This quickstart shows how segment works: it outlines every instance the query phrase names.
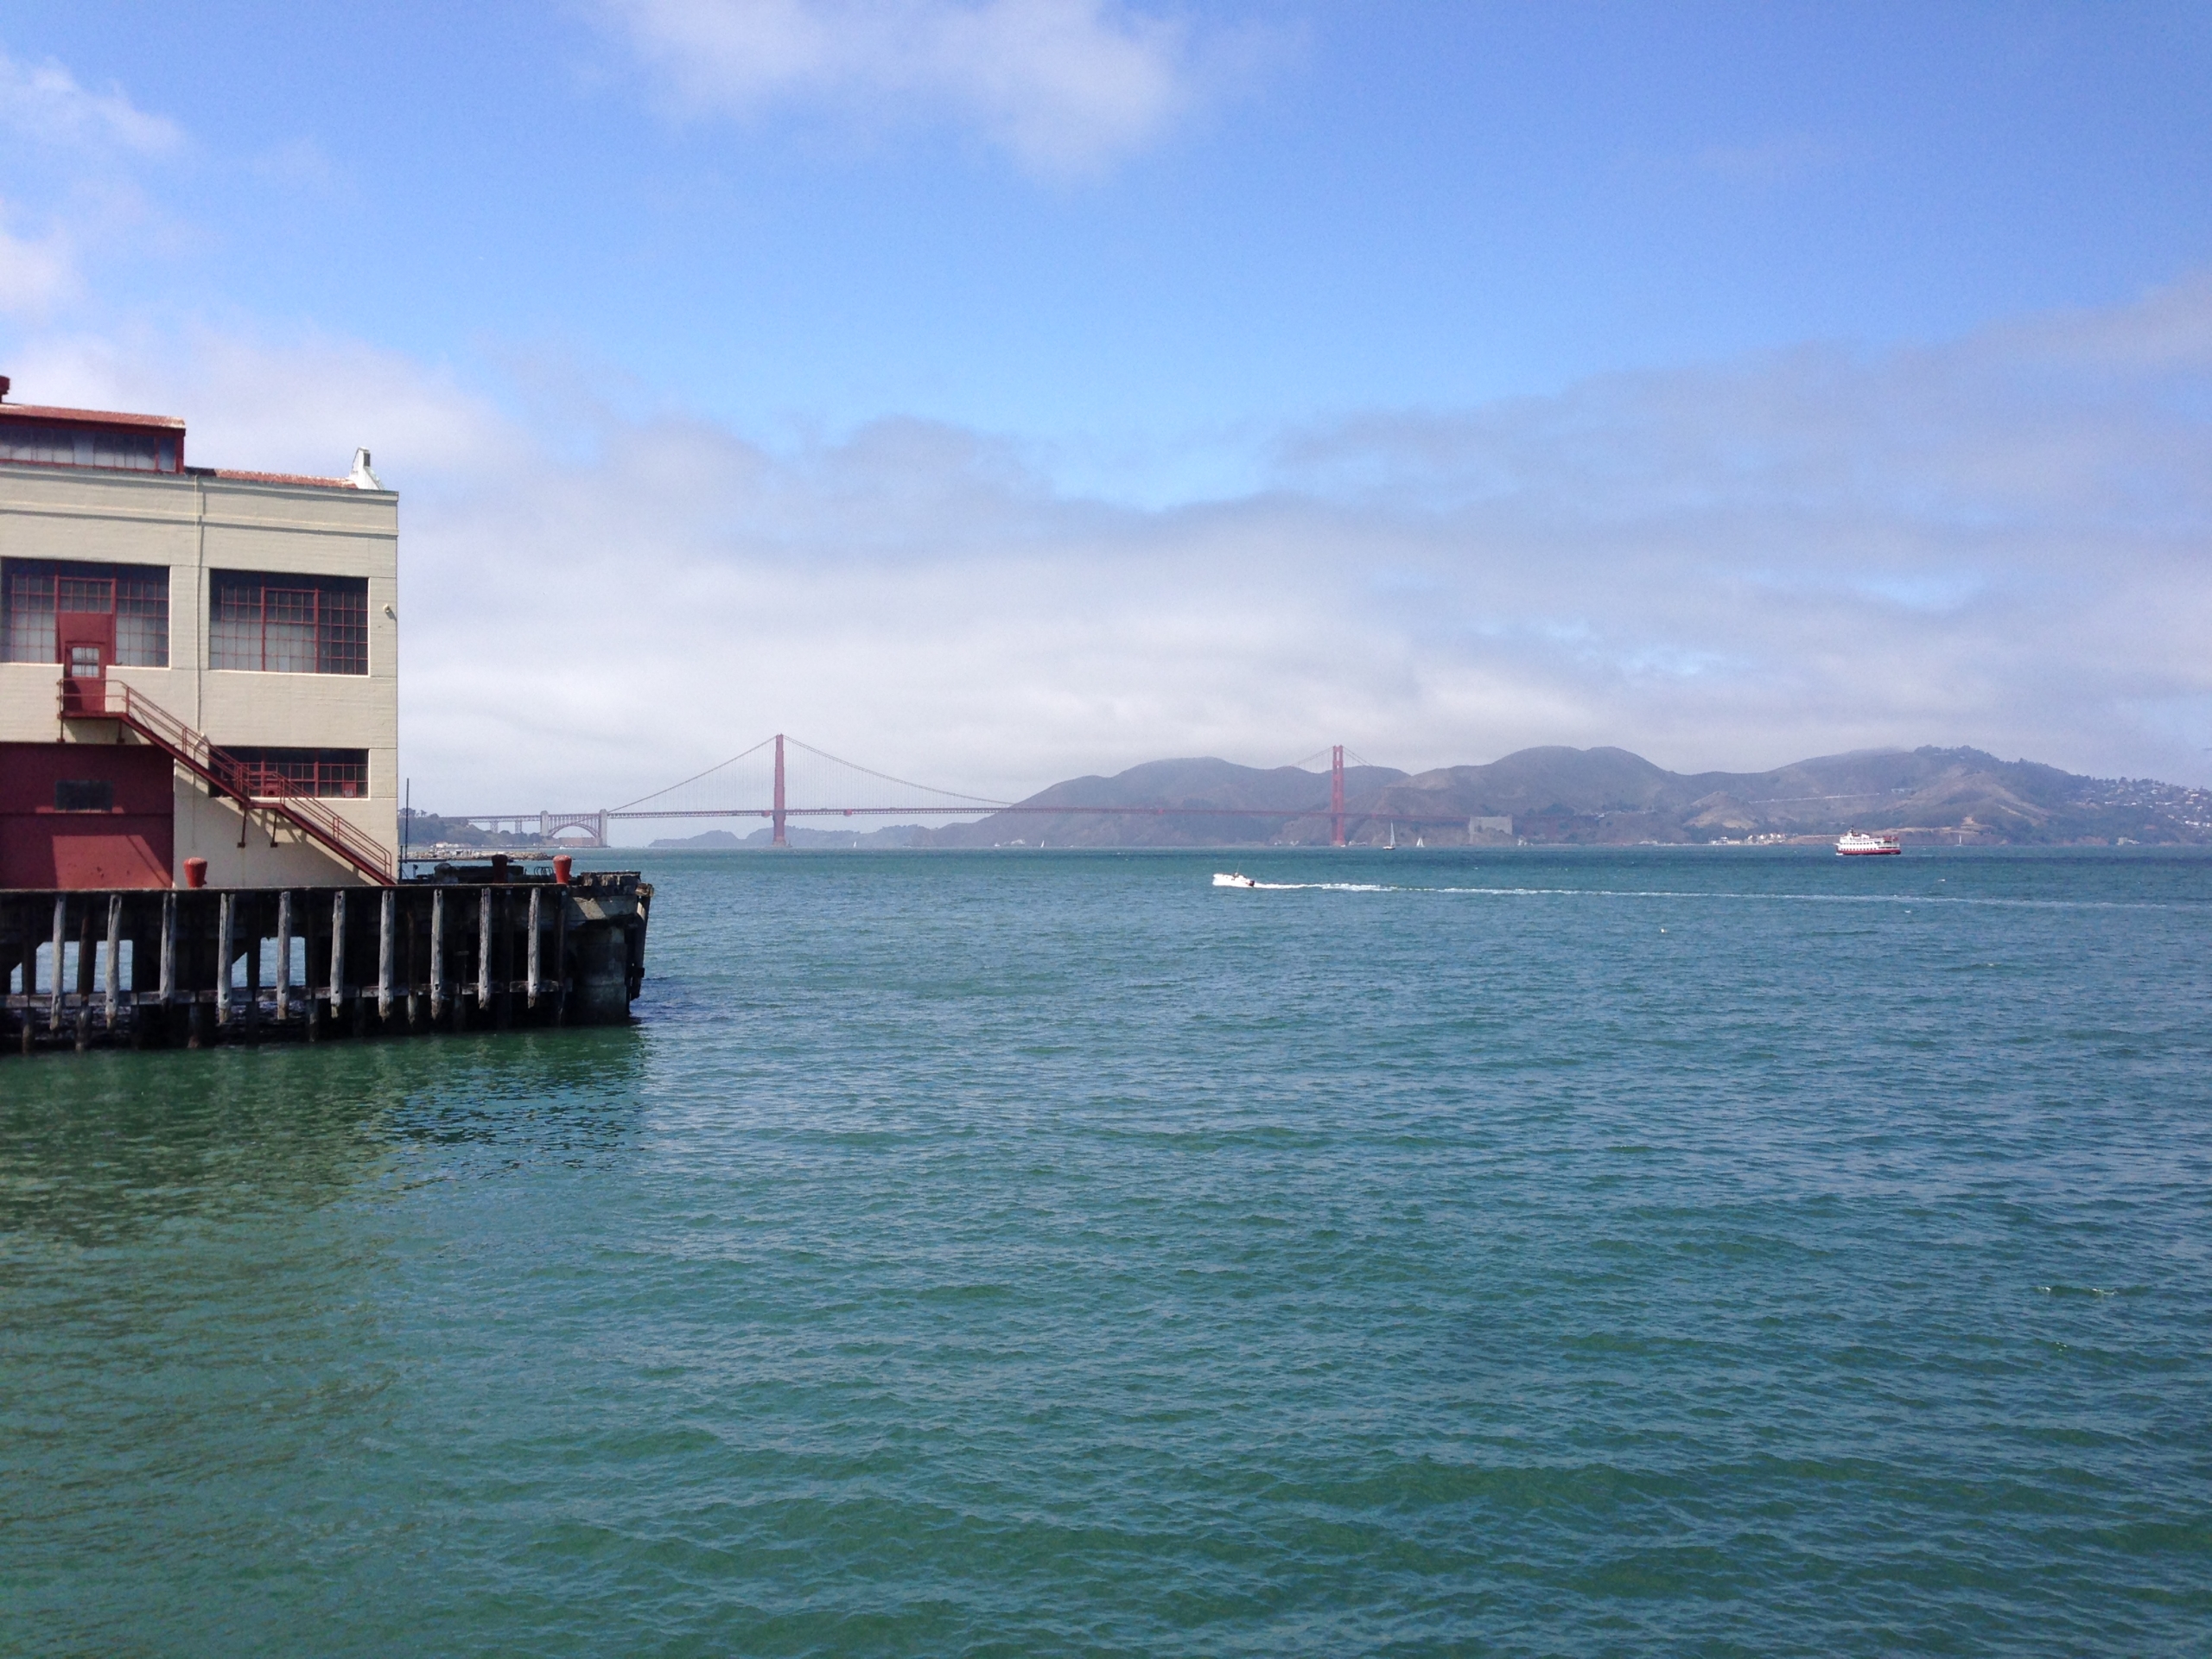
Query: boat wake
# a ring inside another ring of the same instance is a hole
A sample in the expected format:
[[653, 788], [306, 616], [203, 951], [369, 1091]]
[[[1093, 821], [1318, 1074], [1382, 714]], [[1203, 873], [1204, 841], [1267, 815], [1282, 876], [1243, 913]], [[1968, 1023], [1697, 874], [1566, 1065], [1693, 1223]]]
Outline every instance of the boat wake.
[[2171, 906], [2159, 902], [1974, 896], [1933, 895], [1922, 892], [1885, 893], [1826, 893], [1796, 892], [1731, 892], [1566, 887], [1438, 886], [1335, 882], [1268, 882], [1238, 874], [1216, 874], [1213, 885], [1262, 891], [1489, 896], [1492, 897], [1653, 899], [1901, 906], [1907, 907], [1986, 907], [2066, 910], [2163, 910]]
[[1239, 873], [1216, 873], [1211, 879], [1213, 887], [1265, 891], [1326, 891], [1373, 893], [1390, 891], [1452, 891], [1448, 889], [1418, 889], [1399, 888], [1382, 884], [1313, 882], [1274, 882], [1262, 881]]

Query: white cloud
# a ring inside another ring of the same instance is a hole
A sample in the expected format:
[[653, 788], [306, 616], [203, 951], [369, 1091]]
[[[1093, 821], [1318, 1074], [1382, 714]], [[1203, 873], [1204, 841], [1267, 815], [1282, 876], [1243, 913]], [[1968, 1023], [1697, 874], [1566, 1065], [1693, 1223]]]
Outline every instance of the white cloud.
[[86, 89], [60, 64], [26, 65], [0, 52], [0, 126], [46, 147], [79, 148], [92, 143], [146, 156], [161, 156], [179, 149], [185, 140], [182, 130], [169, 118], [139, 110], [118, 87], [102, 92]]
[[1048, 176], [1085, 175], [1156, 140], [1194, 100], [1198, 74], [1185, 25], [1108, 0], [605, 0], [604, 10], [686, 112], [745, 116], [777, 102], [828, 101], [868, 119], [880, 118], [887, 105], [946, 114], [974, 128], [1032, 172]]
[[62, 301], [78, 292], [79, 276], [73, 253], [66, 238], [58, 232], [41, 238], [22, 238], [10, 232], [3, 205], [0, 205], [0, 315], [29, 319], [43, 318]]
[[201, 463], [335, 473], [361, 442], [402, 496], [404, 757], [419, 804], [484, 810], [610, 804], [683, 777], [778, 728], [899, 774], [995, 796], [1164, 755], [1211, 753], [1274, 765], [1334, 741], [1401, 766], [1488, 760], [1534, 742], [1618, 743], [1679, 767], [1750, 767], [1863, 746], [1967, 742], [2084, 770], [2203, 780], [2212, 716], [2212, 430], [2190, 320], [2212, 293], [2198, 286], [2093, 316], [2021, 324], [1945, 346], [1861, 358], [1809, 351], [1700, 371], [1624, 377], [1452, 416], [1374, 416], [1286, 442], [1274, 489], [1236, 499], [1145, 512], [1060, 494], [1001, 442], [920, 422], [887, 421], [836, 442], [773, 451], [694, 419], [626, 420], [570, 397], [496, 404], [454, 375], [345, 340], [54, 339], [17, 357], [20, 396], [183, 413]]

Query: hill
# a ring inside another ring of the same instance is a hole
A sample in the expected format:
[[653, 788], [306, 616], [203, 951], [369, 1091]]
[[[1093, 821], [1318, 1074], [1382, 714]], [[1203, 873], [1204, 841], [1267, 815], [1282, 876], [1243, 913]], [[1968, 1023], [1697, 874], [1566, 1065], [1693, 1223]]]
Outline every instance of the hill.
[[[798, 824], [789, 824], [785, 834], [788, 846], [803, 849], [899, 850], [922, 843], [917, 838], [928, 833], [917, 825], [899, 824], [872, 830], [823, 830]], [[725, 829], [713, 829], [694, 836], [657, 839], [649, 843], [652, 850], [754, 850], [769, 849], [772, 842], [772, 830], [766, 825], [742, 836]]]
[[[925, 832], [915, 844], [941, 847], [1038, 846], [1070, 847], [1160, 847], [1263, 844], [1283, 838], [1287, 828], [1316, 810], [1327, 810], [1330, 778], [1290, 766], [1260, 770], [1208, 758], [1153, 761], [1109, 777], [1087, 776], [1058, 783], [1019, 804], [1026, 809], [1085, 805], [1125, 809], [1114, 814], [1026, 810]], [[1408, 778], [1403, 772], [1372, 766], [1346, 768], [1346, 791], [1372, 797]], [[1176, 817], [1146, 817], [1141, 809], [1178, 808]]]
[[[1484, 766], [1449, 766], [1411, 775], [1385, 767], [1346, 771], [1347, 839], [1362, 843], [1419, 838], [1430, 844], [1713, 842], [1832, 836], [1848, 829], [1892, 831], [1910, 841], [1998, 844], [2212, 843], [2212, 792], [2148, 780], [2094, 779], [1965, 747], [1867, 752], [1815, 758], [1759, 773], [1675, 773], [1619, 747], [1525, 749]], [[1070, 779], [1027, 799], [1026, 810], [915, 835], [916, 846], [1179, 846], [1327, 843], [1329, 776], [1294, 768], [1254, 769], [1211, 758], [1151, 761], [1113, 776]], [[1175, 816], [1147, 817], [1146, 809], [1180, 808]], [[1110, 814], [1083, 811], [1084, 805], [1124, 809]]]

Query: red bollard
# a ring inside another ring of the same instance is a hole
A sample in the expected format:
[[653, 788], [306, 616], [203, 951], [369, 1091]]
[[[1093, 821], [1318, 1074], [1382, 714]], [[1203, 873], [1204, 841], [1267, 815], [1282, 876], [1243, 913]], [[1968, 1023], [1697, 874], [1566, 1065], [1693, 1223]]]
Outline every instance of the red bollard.
[[193, 856], [187, 858], [184, 863], [185, 883], [188, 888], [200, 889], [206, 887], [208, 866], [208, 861], [205, 857]]
[[556, 883], [564, 887], [569, 885], [573, 860], [568, 854], [556, 855], [552, 861]]

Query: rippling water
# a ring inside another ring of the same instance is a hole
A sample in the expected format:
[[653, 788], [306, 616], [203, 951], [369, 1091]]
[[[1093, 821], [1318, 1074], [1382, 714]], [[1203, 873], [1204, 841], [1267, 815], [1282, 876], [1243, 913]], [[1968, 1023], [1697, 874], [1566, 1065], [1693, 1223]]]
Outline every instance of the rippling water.
[[2160, 855], [1935, 854], [1891, 860], [1661, 851], [1242, 855], [1276, 891], [1213, 890], [1218, 856], [1055, 855], [656, 855], [652, 975], [637, 1029], [226, 1052], [0, 1058], [0, 1650], [107, 1654], [2204, 1653], [2212, 1607], [2212, 859]]

